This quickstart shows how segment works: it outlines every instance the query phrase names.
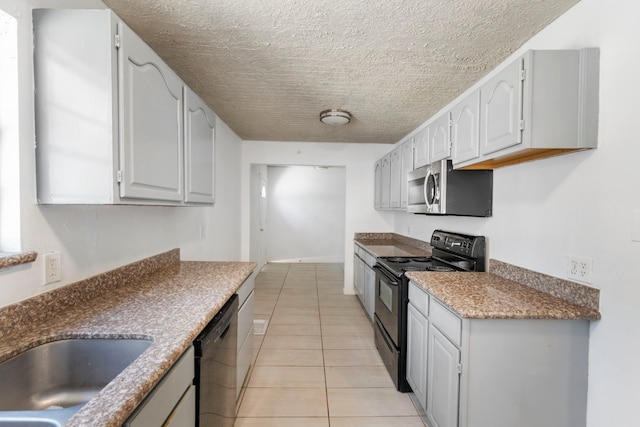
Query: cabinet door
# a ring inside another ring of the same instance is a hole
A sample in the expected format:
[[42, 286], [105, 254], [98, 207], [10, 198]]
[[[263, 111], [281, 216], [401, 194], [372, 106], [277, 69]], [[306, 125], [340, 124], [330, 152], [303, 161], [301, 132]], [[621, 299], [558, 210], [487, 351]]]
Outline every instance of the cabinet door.
[[414, 140], [415, 151], [414, 152], [414, 169], [424, 166], [428, 165], [430, 163], [429, 154], [429, 127], [426, 127], [415, 135]]
[[182, 83], [178, 76], [137, 36], [126, 25], [120, 24], [119, 29], [121, 44], [119, 51], [119, 109], [120, 131], [120, 196], [124, 198], [134, 198], [176, 201], [183, 201], [183, 144]]
[[374, 319], [375, 297], [375, 274], [374, 270], [365, 263], [364, 270], [364, 287], [365, 307], [367, 314], [372, 321]]
[[458, 427], [459, 379], [460, 350], [454, 345], [434, 326], [430, 323], [428, 335], [427, 378], [427, 416], [432, 427]]
[[206, 104], [189, 88], [185, 86], [184, 90], [185, 114], [184, 120], [185, 130], [184, 146], [185, 164], [185, 201], [189, 202], [213, 204], [214, 200], [214, 139], [215, 135], [214, 114]]
[[391, 173], [390, 154], [385, 156], [382, 160], [381, 173], [381, 208], [386, 209], [390, 208], [390, 193]]
[[418, 311], [412, 304], [408, 304], [407, 323], [407, 353], [406, 370], [407, 380], [421, 406], [426, 410], [427, 406], [427, 357], [428, 335], [428, 327], [427, 318]]
[[451, 127], [450, 113], [446, 113], [435, 120], [430, 126], [430, 136], [429, 143], [430, 161], [431, 163], [448, 158], [450, 155], [451, 138], [450, 140], [450, 125]]
[[522, 143], [522, 129], [523, 59], [515, 61], [482, 86], [480, 95], [481, 109], [480, 140], [481, 154], [487, 154]]
[[408, 205], [408, 173], [413, 170], [413, 151], [414, 153], [413, 144], [413, 138], [402, 144], [401, 149], [401, 173], [400, 182], [401, 186], [400, 191], [400, 207], [405, 209]]
[[390, 199], [389, 208], [400, 208], [401, 198], [401, 175], [402, 171], [401, 164], [401, 148], [397, 146], [390, 154]]
[[382, 159], [377, 161], [375, 165], [374, 174], [374, 209], [381, 209], [382, 187]]
[[179, 427], [194, 426], [196, 421], [196, 397], [195, 386], [191, 385], [187, 390], [178, 404], [170, 416], [163, 425], [163, 427]]
[[364, 298], [363, 277], [362, 279], [363, 273], [363, 262], [358, 256], [354, 254], [354, 286], [356, 294], [360, 300], [363, 305], [365, 303]]
[[480, 102], [480, 91], [476, 90], [453, 108], [451, 112], [452, 118], [451, 134], [452, 150], [452, 160], [454, 164], [477, 158], [479, 156], [480, 138], [479, 120]]

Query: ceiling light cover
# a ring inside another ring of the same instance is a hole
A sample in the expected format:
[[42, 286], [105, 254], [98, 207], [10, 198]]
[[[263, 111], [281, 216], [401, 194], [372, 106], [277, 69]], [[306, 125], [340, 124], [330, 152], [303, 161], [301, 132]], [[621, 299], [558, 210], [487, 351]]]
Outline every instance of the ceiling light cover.
[[328, 109], [330, 110], [325, 110], [320, 113], [320, 121], [325, 124], [332, 125], [343, 125], [348, 124], [351, 120], [352, 115], [348, 111], [337, 109]]

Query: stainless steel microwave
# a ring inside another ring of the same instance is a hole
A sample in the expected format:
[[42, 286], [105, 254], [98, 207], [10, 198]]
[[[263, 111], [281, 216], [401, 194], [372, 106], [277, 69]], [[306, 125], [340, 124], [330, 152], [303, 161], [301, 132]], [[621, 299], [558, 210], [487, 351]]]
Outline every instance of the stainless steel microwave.
[[492, 198], [493, 170], [454, 170], [451, 160], [442, 160], [417, 169], [408, 173], [408, 212], [424, 214], [488, 217], [492, 215]]

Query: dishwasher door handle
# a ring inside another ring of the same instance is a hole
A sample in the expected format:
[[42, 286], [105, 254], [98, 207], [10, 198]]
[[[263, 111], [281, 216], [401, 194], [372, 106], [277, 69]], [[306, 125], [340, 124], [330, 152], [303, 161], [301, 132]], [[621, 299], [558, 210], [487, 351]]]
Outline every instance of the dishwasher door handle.
[[215, 344], [220, 340], [225, 338], [228, 333], [230, 329], [231, 325], [228, 325], [226, 329], [218, 336], [214, 339], [214, 344]]

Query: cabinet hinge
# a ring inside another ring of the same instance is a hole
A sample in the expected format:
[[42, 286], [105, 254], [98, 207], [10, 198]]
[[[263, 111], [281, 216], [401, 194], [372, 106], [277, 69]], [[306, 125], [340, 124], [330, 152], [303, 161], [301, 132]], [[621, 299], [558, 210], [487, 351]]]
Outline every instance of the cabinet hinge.
[[116, 48], [120, 48], [121, 46], [121, 38], [119, 34], [116, 34], [115, 37], [115, 46]]
[[522, 81], [526, 79], [526, 70], [521, 70], [520, 73], [520, 80]]
[[458, 374], [461, 374], [462, 372], [462, 367], [461, 363], [458, 363], [458, 367], [457, 365], [458, 370]]
[[521, 131], [525, 129], [525, 120], [523, 119], [521, 120], [520, 121], [519, 126], [519, 130], [521, 130]]
[[116, 176], [118, 184], [119, 183], [123, 182], [122, 181], [122, 171], [120, 170], [117, 171], [117, 176]]

